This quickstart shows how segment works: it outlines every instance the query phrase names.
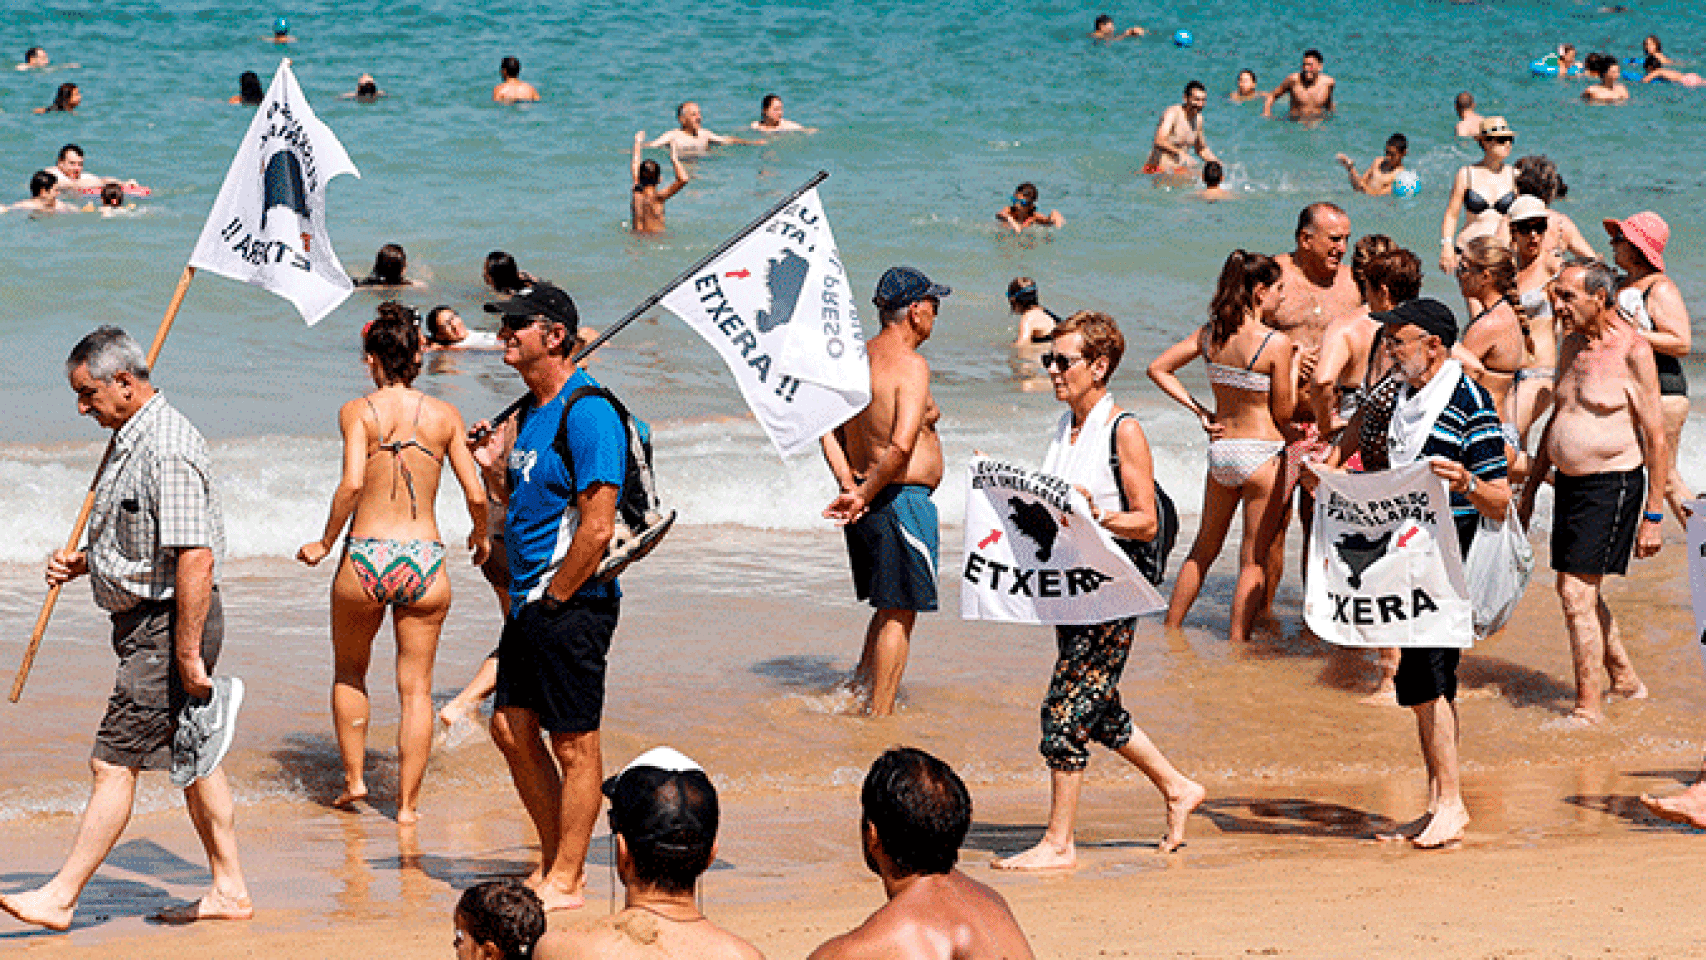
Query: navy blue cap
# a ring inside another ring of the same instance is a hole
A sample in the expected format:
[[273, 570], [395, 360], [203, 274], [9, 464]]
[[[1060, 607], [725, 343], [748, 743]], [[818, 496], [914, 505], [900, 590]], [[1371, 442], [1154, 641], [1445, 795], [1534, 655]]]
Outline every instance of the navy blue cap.
[[1445, 347], [1450, 348], [1458, 341], [1457, 320], [1449, 307], [1435, 299], [1423, 298], [1400, 303], [1393, 310], [1372, 314], [1373, 319], [1382, 324], [1393, 326], [1413, 325], [1427, 333], [1439, 337]]
[[914, 268], [898, 265], [887, 270], [879, 280], [873, 302], [881, 310], [893, 310], [903, 308], [924, 299], [945, 297], [951, 293], [950, 287], [934, 283], [922, 272]]

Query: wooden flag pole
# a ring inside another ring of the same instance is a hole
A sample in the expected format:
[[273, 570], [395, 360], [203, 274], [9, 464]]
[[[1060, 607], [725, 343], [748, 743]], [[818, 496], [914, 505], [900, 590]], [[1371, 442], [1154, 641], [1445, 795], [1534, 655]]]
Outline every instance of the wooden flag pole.
[[[18, 703], [64, 583], [51, 586], [39, 614], [29, 643], [9, 694], [9, 702]], [[145, 365], [152, 370], [184, 299], [195, 272], [194, 266], [186, 266], [182, 274], [146, 357]], [[95, 501], [95, 491], [115, 447], [117, 431], [115, 430], [97, 467], [66, 545], [67, 552], [76, 550], [89, 519]]]

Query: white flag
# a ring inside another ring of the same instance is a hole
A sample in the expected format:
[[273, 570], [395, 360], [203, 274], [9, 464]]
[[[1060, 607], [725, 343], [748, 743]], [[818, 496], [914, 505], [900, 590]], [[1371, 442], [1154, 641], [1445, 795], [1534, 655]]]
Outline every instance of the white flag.
[[1139, 572], [1106, 529], [1092, 520], [1088, 503], [1077, 489], [1061, 478], [979, 456], [970, 463], [967, 473], [964, 557], [960, 587], [962, 619], [1047, 624], [1093, 624], [1160, 611], [1167, 605], [1157, 590]]
[[1357, 647], [1469, 647], [1473, 645], [1472, 614], [1449, 497], [1443, 480], [1433, 474], [1426, 459], [1389, 470], [1364, 474], [1323, 472], [1318, 490], [1308, 560], [1305, 618], [1310, 629], [1332, 644]]
[[286, 60], [282, 61], [231, 165], [190, 260], [191, 266], [264, 288], [292, 302], [310, 326], [318, 322], [348, 297], [354, 286], [333, 251], [325, 220], [327, 183], [338, 174], [360, 175], [330, 128], [319, 121], [300, 90]]
[[869, 370], [861, 328], [831, 231], [814, 186], [665, 295], [661, 302], [715, 347], [735, 377], [745, 400], [783, 457], [795, 455], [861, 410], [870, 400]]
[[1706, 499], [1696, 499], [1687, 502], [1692, 512], [1686, 523], [1692, 603], [1698, 652], [1706, 664]]

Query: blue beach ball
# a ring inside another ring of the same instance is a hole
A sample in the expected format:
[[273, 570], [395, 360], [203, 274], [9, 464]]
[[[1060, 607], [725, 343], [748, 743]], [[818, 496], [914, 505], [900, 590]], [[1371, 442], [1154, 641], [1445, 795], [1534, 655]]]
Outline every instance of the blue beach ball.
[[1415, 196], [1418, 192], [1420, 187], [1420, 180], [1417, 172], [1406, 170], [1398, 174], [1393, 183], [1392, 191], [1394, 196], [1401, 198], [1407, 198]]
[[1181, 29], [1175, 32], [1173, 36], [1173, 41], [1177, 47], [1184, 48], [1192, 47], [1194, 40], [1190, 31]]

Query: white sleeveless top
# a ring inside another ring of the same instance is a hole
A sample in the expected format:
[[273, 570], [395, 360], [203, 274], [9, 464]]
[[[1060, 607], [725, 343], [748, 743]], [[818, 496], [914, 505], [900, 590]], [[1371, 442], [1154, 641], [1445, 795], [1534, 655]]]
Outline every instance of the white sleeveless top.
[[1072, 415], [1070, 409], [1061, 417], [1056, 435], [1047, 448], [1041, 470], [1089, 489], [1094, 504], [1104, 512], [1122, 510], [1122, 502], [1118, 482], [1110, 465], [1114, 402], [1111, 394], [1104, 396], [1090, 411], [1076, 441], [1071, 441]]

